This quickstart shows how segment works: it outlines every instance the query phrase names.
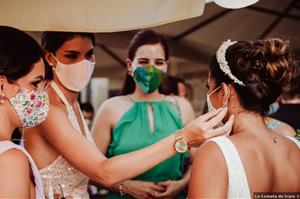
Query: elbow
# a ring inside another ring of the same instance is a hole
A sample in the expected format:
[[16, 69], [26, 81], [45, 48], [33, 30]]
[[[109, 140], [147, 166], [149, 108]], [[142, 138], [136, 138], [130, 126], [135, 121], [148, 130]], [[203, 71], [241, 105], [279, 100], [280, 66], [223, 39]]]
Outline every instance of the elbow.
[[99, 172], [95, 175], [95, 179], [94, 180], [99, 183], [103, 186], [107, 188], [109, 188], [113, 187], [113, 186], [121, 181], [122, 180], [118, 177], [117, 172], [111, 171], [113, 169], [110, 169], [106, 168], [105, 164], [99, 167], [102, 168], [100, 172]]
[[100, 183], [102, 185], [107, 188], [111, 188], [112, 187], [119, 182], [115, 180], [114, 180], [108, 176], [107, 176], [103, 178], [103, 175], [102, 178], [98, 180]]

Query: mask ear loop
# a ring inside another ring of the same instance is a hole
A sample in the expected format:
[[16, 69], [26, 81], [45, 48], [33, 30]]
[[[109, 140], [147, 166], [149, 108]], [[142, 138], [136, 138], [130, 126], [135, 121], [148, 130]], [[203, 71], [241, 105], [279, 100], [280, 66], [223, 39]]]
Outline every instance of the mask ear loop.
[[225, 107], [228, 105], [228, 101], [230, 97], [230, 90], [228, 86], [227, 87], [228, 93], [229, 93], [226, 98], [226, 102], [224, 103], [222, 107], [224, 108]]

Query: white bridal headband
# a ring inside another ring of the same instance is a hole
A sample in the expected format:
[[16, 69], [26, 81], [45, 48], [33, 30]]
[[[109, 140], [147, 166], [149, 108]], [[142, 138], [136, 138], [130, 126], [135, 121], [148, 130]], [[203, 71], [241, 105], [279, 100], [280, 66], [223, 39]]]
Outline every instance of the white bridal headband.
[[218, 50], [217, 49], [216, 58], [221, 70], [232, 80], [236, 83], [242, 86], [245, 86], [243, 82], [238, 79], [238, 78], [233, 75], [231, 71], [229, 65], [228, 67], [228, 62], [226, 61], [225, 56], [227, 48], [236, 43], [238, 41], [233, 41], [229, 40], [222, 42], [222, 43]]

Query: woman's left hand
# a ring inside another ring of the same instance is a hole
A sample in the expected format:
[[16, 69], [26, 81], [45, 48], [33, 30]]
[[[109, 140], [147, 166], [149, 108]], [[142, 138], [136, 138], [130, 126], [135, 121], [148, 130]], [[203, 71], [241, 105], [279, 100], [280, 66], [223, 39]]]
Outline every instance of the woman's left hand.
[[167, 180], [169, 181], [161, 182], [160, 182], [156, 184], [162, 186], [166, 189], [165, 190], [164, 192], [155, 192], [153, 195], [153, 197], [158, 198], [176, 198], [176, 197], [184, 188], [185, 187], [182, 181], [177, 181]]

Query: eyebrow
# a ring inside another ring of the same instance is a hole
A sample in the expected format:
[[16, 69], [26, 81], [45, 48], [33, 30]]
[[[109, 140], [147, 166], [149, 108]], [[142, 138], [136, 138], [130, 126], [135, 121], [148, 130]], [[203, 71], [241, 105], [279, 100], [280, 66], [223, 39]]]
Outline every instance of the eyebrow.
[[44, 80], [44, 77], [41, 75], [40, 75], [36, 77], [35, 76], [34, 80]]
[[[157, 60], [161, 61], [165, 61], [166, 60], [162, 58], [158, 58], [154, 60], [158, 61]], [[138, 60], [149, 60], [149, 58], [138, 58]]]
[[81, 52], [73, 50], [72, 50], [63, 51], [66, 53], [74, 53], [79, 54]]
[[92, 49], [88, 50], [88, 53], [91, 52], [95, 51], [94, 50], [94, 48], [90, 48]]

